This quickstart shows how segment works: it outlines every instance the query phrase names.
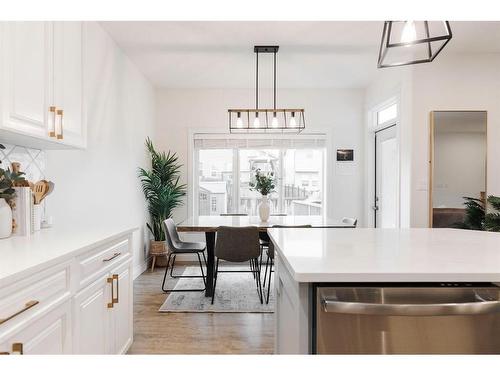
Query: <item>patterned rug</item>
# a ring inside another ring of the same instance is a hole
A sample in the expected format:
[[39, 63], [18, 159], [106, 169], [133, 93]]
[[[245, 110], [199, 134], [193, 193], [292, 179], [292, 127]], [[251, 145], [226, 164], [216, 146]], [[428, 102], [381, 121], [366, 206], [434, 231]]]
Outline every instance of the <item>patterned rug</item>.
[[[204, 292], [177, 292], [169, 293], [167, 299], [160, 308], [158, 312], [227, 312], [246, 313], [250, 312], [257, 313], [270, 313], [274, 312], [274, 292], [273, 288], [274, 274], [272, 275], [271, 292], [269, 300], [269, 304], [261, 304], [258, 295], [256, 284], [251, 273], [219, 273], [216, 287], [214, 305], [211, 304], [211, 298], [205, 297]], [[197, 279], [188, 278], [179, 280], [173, 289], [196, 289], [203, 288], [203, 283], [201, 278]], [[182, 275], [196, 275], [200, 273], [199, 267], [187, 267]], [[267, 289], [267, 283], [264, 295], [266, 297]], [[264, 268], [262, 271], [262, 281], [263, 279]], [[225, 269], [221, 265], [219, 269]]]

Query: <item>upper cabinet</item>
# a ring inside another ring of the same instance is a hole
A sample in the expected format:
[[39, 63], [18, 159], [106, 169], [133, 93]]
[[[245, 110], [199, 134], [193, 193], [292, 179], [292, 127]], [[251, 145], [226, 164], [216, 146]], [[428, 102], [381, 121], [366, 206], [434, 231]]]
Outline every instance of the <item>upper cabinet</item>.
[[0, 31], [1, 35], [0, 41], [1, 67], [0, 80], [1, 84], [0, 111], [1, 115], [0, 128], [0, 139], [4, 142], [45, 149], [72, 148], [84, 148], [86, 144], [86, 127], [84, 105], [84, 68], [83, 64], [84, 48], [84, 26], [82, 22], [2, 22]]

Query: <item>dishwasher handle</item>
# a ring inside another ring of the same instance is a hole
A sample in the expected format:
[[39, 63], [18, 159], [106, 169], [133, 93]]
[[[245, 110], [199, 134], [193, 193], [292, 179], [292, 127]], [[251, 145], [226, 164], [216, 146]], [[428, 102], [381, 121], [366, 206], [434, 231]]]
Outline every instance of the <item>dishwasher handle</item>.
[[487, 314], [500, 312], [500, 301], [484, 301], [460, 303], [419, 304], [385, 304], [341, 301], [330, 298], [322, 298], [321, 302], [324, 312], [351, 314], [372, 315], [412, 316], [466, 315]]

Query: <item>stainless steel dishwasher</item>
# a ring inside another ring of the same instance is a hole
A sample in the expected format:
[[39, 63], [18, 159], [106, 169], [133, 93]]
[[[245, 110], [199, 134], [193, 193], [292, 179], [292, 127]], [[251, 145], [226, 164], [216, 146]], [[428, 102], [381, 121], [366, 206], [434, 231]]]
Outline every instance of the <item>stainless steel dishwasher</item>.
[[419, 285], [421, 284], [393, 286], [318, 286], [316, 290], [315, 329], [313, 336], [313, 352], [322, 354], [500, 354], [500, 288], [492, 284], [446, 284]]

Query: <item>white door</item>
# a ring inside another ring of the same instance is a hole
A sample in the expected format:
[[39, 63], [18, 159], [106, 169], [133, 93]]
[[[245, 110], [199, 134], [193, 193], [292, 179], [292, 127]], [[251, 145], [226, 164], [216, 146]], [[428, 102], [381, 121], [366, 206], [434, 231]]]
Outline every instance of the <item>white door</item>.
[[49, 106], [51, 105], [52, 91], [52, 22], [5, 22], [2, 26], [2, 81], [3, 113], [1, 127], [5, 127], [16, 132], [38, 137], [48, 137]]
[[114, 334], [114, 345], [113, 354], [123, 354], [128, 350], [133, 338], [133, 311], [132, 294], [133, 290], [132, 286], [131, 269], [131, 259], [111, 272], [111, 275], [117, 275], [117, 280], [114, 280], [115, 293], [117, 296], [117, 301], [111, 310], [112, 318], [112, 327]]
[[63, 118], [63, 136], [62, 141], [65, 143], [80, 146], [84, 146], [84, 135], [83, 104], [83, 40], [83, 22], [54, 22], [54, 104], [58, 110], [63, 110], [62, 114], [58, 114], [57, 121], [61, 121], [61, 115]]
[[18, 333], [0, 343], [0, 352], [12, 354], [72, 354], [71, 339], [71, 302], [68, 301], [51, 311], [45, 314], [38, 319], [34, 319], [32, 323]]
[[111, 314], [111, 308], [107, 306], [111, 301], [111, 284], [107, 282], [108, 275], [103, 275], [101, 279], [85, 288], [74, 297], [74, 328], [73, 343], [75, 354], [108, 354], [112, 353], [112, 342], [110, 326]]
[[376, 163], [375, 200], [374, 204], [375, 214], [375, 227], [382, 228], [395, 228], [399, 227], [399, 175], [398, 148], [396, 132], [396, 126], [392, 126], [375, 133], [375, 154]]

